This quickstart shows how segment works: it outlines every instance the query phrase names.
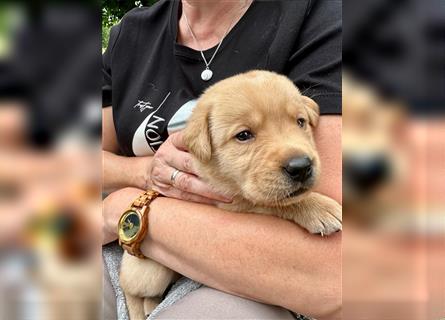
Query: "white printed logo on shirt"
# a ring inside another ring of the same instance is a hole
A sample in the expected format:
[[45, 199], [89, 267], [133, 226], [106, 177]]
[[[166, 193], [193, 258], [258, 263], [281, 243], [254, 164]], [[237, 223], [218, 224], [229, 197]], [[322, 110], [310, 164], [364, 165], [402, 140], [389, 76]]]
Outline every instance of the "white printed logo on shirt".
[[[155, 150], [163, 143], [161, 132], [159, 130], [159, 124], [166, 121], [165, 119], [155, 114], [160, 109], [160, 105], [155, 111], [150, 113], [144, 120], [135, 132], [133, 138], [132, 145], [133, 153], [137, 156], [145, 156], [154, 154]], [[180, 107], [167, 123], [167, 131], [169, 135], [184, 128], [188, 119], [196, 105], [196, 99], [188, 101]], [[167, 96], [164, 100], [169, 96]]]
[[146, 101], [148, 102], [141, 101], [143, 100], [138, 100], [138, 103], [132, 108], [139, 108], [139, 111], [142, 112], [146, 110], [147, 109], [153, 109], [153, 108], [150, 102]]

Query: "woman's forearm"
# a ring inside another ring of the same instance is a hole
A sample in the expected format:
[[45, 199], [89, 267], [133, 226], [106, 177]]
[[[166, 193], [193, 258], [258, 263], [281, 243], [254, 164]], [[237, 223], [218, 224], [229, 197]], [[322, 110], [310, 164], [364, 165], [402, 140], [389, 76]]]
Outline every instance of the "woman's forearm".
[[[335, 311], [340, 306], [341, 270], [341, 234], [323, 238], [319, 236], [311, 235], [292, 223], [275, 217], [227, 212], [214, 207], [166, 198], [158, 198], [151, 205], [148, 235], [141, 248], [144, 254], [182, 274], [212, 287], [231, 293], [271, 304], [279, 305], [294, 311], [320, 318]], [[104, 201], [104, 210], [109, 210], [106, 215], [114, 221], [142, 190], [127, 188], [114, 193]], [[112, 226], [109, 233], [113, 233], [116, 223], [109, 220], [106, 224]]]
[[107, 151], [103, 151], [103, 188], [105, 192], [108, 192], [127, 187], [135, 187], [141, 189], [146, 189], [150, 187], [149, 176], [152, 157], [149, 156], [145, 157], [126, 157], [117, 155]]

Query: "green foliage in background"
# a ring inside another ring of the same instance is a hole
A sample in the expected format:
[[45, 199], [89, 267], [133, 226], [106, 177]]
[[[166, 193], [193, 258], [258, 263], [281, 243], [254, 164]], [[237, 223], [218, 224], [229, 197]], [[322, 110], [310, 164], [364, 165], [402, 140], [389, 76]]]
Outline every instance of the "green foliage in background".
[[101, 0], [102, 10], [102, 48], [103, 50], [107, 47], [108, 43], [110, 30], [112, 26], [118, 23], [125, 13], [135, 7], [149, 6], [159, 0], [140, 0], [136, 1], [132, 0]]
[[17, 5], [6, 3], [2, 3], [4, 4], [0, 4], [0, 59], [4, 58], [10, 54], [13, 32], [17, 27], [23, 19], [22, 14], [23, 13], [19, 6]]

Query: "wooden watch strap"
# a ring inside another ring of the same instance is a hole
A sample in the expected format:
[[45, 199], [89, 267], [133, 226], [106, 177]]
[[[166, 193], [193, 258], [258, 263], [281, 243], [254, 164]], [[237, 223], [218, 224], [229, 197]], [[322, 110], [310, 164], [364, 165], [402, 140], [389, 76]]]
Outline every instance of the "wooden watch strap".
[[140, 231], [142, 236], [138, 237], [134, 242], [127, 244], [121, 242], [121, 247], [125, 250], [130, 254], [139, 258], [143, 259], [147, 258], [143, 254], [140, 249], [141, 243], [144, 239], [148, 231], [148, 225], [149, 221], [148, 217], [149, 211], [149, 205], [155, 198], [159, 196], [159, 193], [153, 190], [147, 190], [136, 199], [131, 206], [131, 207], [136, 209], [143, 210], [143, 215], [141, 223], [142, 223]]
[[133, 202], [132, 207], [140, 208], [140, 209], [146, 206], [150, 205], [150, 204], [155, 198], [159, 196], [159, 193], [153, 190], [147, 190], [142, 194]]

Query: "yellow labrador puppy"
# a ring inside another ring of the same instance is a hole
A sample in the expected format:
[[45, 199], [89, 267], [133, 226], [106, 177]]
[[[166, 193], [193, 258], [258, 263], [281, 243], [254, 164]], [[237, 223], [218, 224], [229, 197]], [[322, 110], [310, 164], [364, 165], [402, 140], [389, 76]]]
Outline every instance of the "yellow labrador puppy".
[[[203, 179], [213, 187], [223, 193], [234, 196], [234, 202], [220, 205], [224, 209], [237, 212], [248, 212], [272, 215], [292, 221], [312, 233], [327, 235], [342, 229], [342, 213], [341, 206], [329, 197], [311, 191], [320, 173], [320, 162], [314, 142], [312, 130], [317, 124], [319, 113], [317, 104], [311, 99], [302, 95], [292, 82], [285, 77], [268, 71], [250, 71], [221, 81], [207, 89], [200, 98], [184, 132], [185, 142], [195, 160], [195, 164]], [[153, 310], [167, 286], [175, 276], [174, 272], [149, 259], [143, 260], [124, 254], [120, 278], [122, 287], [126, 295], [128, 309], [132, 320], [143, 318]]]

